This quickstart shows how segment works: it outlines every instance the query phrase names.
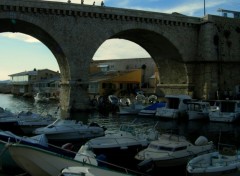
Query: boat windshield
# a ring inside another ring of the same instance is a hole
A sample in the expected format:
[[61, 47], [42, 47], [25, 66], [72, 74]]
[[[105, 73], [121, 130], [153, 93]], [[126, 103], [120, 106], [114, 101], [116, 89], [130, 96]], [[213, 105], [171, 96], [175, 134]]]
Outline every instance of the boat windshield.
[[123, 125], [120, 127], [120, 131], [123, 131], [128, 132], [134, 134], [135, 134], [135, 128], [132, 126], [127, 125]]

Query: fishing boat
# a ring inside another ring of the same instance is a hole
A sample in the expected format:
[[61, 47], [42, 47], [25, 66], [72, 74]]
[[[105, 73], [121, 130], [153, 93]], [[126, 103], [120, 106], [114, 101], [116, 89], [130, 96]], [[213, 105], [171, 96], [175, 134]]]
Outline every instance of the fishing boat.
[[222, 144], [220, 143], [218, 147], [218, 151], [216, 151], [209, 153], [197, 156], [191, 159], [187, 164], [186, 169], [189, 175], [208, 176], [227, 175], [240, 173], [240, 154], [239, 154], [235, 145]]
[[171, 119], [177, 119], [182, 118], [187, 116], [187, 103], [193, 100], [192, 99], [189, 95], [165, 95], [166, 103], [165, 107], [157, 108], [157, 110], [155, 116], [157, 117]]
[[58, 118], [52, 123], [45, 127], [38, 128], [33, 131], [34, 134], [45, 134], [50, 142], [63, 143], [71, 142], [75, 142], [89, 139], [105, 135], [105, 130], [107, 130], [103, 127], [100, 127], [98, 124], [94, 123], [88, 124], [84, 124], [80, 121], [74, 120], [62, 119]]
[[200, 154], [207, 153], [211, 152], [214, 148], [213, 142], [212, 141], [208, 141], [206, 137], [202, 136], [199, 136], [196, 140], [194, 144], [193, 144], [189, 141], [183, 136], [168, 133], [164, 133], [159, 136], [158, 140], [151, 141], [151, 142], [147, 148], [140, 151], [135, 157], [139, 162], [138, 165], [141, 168], [166, 167], [179, 166], [187, 164], [188, 160], [193, 157]]

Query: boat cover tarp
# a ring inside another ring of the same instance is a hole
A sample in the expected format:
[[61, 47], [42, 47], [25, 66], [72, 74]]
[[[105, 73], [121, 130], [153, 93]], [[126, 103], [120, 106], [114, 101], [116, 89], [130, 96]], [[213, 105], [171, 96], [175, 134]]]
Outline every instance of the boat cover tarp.
[[155, 103], [151, 105], [144, 108], [144, 110], [156, 110], [158, 108], [165, 107], [165, 104], [167, 103], [163, 102], [157, 102], [159, 103]]

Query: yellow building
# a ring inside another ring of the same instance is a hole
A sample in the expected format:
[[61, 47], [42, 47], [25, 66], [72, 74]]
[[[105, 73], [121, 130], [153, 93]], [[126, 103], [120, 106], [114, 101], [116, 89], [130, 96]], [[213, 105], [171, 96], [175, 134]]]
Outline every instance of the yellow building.
[[93, 75], [91, 75], [89, 84], [88, 93], [91, 95], [103, 95], [116, 94], [114, 95], [129, 94], [134, 93], [138, 90], [139, 90], [140, 85], [141, 85], [142, 71], [141, 69], [134, 69], [136, 70], [122, 71], [116, 71], [100, 72]]

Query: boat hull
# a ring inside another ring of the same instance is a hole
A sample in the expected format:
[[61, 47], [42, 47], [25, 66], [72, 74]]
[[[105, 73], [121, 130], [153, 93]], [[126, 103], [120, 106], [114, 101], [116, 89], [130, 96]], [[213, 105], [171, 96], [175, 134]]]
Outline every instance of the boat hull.
[[24, 170], [18, 166], [18, 164], [14, 161], [9, 152], [7, 149], [7, 143], [3, 141], [0, 140], [0, 147], [1, 153], [0, 162], [0, 166], [2, 171], [7, 174], [17, 174], [24, 173]]
[[106, 172], [106, 175], [126, 175], [128, 174], [121, 173], [115, 172], [117, 171], [104, 170], [101, 168], [96, 167], [92, 165], [71, 159], [72, 158], [65, 157], [61, 155], [44, 150], [22, 145], [10, 145], [9, 148], [10, 153], [17, 164], [26, 171], [32, 176], [55, 176], [59, 175], [64, 168], [72, 166], [88, 166], [92, 168], [96, 171], [96, 173]]
[[226, 152], [231, 152], [231, 154], [227, 155], [223, 153], [219, 154], [219, 152], [218, 151], [211, 153], [199, 156], [194, 158], [189, 161], [186, 167], [186, 169], [189, 174], [190, 175], [199, 176], [210, 175], [208, 176], [233, 175], [239, 175], [240, 171], [240, 163], [239, 156], [237, 155], [232, 155], [232, 151], [226, 148], [222, 150]]
[[231, 123], [236, 121], [239, 120], [240, 116], [240, 113], [222, 113], [218, 111], [216, 111], [209, 114], [209, 120], [211, 121], [218, 122], [222, 122]]
[[201, 112], [195, 112], [192, 111], [188, 112], [188, 120], [193, 120], [204, 119], [208, 119], [209, 117], [209, 113]]

